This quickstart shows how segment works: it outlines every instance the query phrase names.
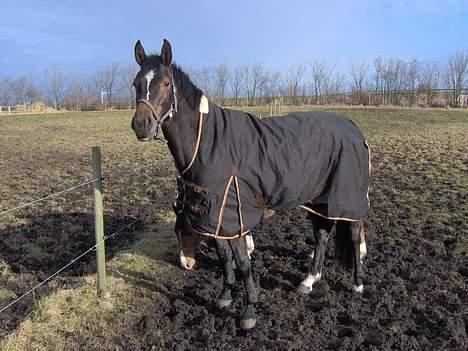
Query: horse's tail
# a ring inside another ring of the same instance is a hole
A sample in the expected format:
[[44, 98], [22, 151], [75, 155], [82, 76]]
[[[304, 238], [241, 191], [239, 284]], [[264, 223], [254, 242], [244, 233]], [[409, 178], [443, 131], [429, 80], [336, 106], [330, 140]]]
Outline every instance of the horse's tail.
[[351, 233], [349, 223], [342, 221], [337, 221], [336, 225], [335, 254], [335, 258], [344, 266], [350, 268], [353, 266], [353, 245], [351, 237]]

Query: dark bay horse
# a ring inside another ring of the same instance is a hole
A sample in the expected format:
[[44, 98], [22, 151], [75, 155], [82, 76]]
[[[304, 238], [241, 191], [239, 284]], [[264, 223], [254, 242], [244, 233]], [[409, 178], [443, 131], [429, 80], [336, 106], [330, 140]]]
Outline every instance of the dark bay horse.
[[363, 220], [369, 209], [368, 193], [370, 178], [370, 154], [366, 141], [354, 123], [347, 119], [331, 113], [318, 112], [296, 113], [281, 117], [274, 117], [261, 120], [247, 113], [225, 109], [211, 103], [180, 68], [172, 62], [172, 49], [168, 41], [164, 40], [160, 55], [147, 55], [139, 40], [135, 46], [135, 57], [140, 69], [134, 81], [136, 91], [137, 105], [132, 121], [132, 127], [139, 141], [166, 140], [180, 175], [177, 180], [178, 194], [173, 206], [176, 216], [175, 232], [178, 238], [180, 261], [183, 268], [191, 269], [194, 265], [197, 247], [202, 236], [214, 237], [225, 280], [217, 304], [221, 309], [232, 303], [231, 290], [235, 281], [233, 260], [241, 273], [246, 291], [246, 304], [240, 320], [241, 329], [254, 328], [256, 321], [255, 308], [258, 298], [251, 272], [250, 253], [254, 248], [250, 232], [266, 213], [300, 207], [307, 211], [312, 222], [316, 246], [313, 252], [313, 262], [308, 275], [299, 285], [298, 292], [305, 294], [311, 293], [314, 283], [321, 279], [327, 241], [335, 233], [337, 258], [353, 266], [355, 291], [363, 292], [363, 275], [362, 258], [366, 253]]

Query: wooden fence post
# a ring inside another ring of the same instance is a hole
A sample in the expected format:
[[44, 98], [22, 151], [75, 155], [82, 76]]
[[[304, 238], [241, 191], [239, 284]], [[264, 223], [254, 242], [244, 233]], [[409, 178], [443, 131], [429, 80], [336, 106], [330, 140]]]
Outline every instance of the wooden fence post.
[[106, 280], [105, 257], [104, 229], [103, 208], [102, 180], [101, 169], [101, 149], [98, 145], [92, 148], [92, 157], [93, 179], [98, 179], [93, 183], [94, 205], [95, 229], [95, 236], [96, 244], [101, 243], [96, 247], [97, 269], [97, 293], [99, 297], [104, 297], [106, 294]]

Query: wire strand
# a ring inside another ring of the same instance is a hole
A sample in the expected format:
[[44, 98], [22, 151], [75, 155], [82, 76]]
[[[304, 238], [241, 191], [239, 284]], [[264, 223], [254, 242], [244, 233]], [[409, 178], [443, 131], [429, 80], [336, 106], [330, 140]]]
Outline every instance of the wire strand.
[[76, 185], [72, 187], [63, 190], [46, 196], [17, 206], [1, 212], [0, 211], [0, 215], [3, 215], [16, 210], [29, 206], [38, 202], [44, 201], [51, 198], [81, 187], [97, 181], [98, 179], [96, 178]]
[[106, 240], [111, 238], [120, 233], [138, 221], [136, 218], [135, 220], [116, 231], [108, 236], [104, 236], [104, 238], [84, 252], [72, 260], [67, 264], [54, 273], [44, 280], [29, 290], [0, 309], [0, 313], [4, 311], [21, 300], [28, 295], [52, 279], [64, 270], [80, 259], [86, 255], [90, 252], [93, 251]]
[[144, 169], [155, 166], [159, 163], [157, 162], [137, 168], [133, 169], [130, 171], [126, 170], [115, 172], [116, 173], [111, 172], [107, 172], [108, 176], [104, 176], [104, 181], [106, 181], [114, 179], [119, 176], [135, 174], [137, 172]]

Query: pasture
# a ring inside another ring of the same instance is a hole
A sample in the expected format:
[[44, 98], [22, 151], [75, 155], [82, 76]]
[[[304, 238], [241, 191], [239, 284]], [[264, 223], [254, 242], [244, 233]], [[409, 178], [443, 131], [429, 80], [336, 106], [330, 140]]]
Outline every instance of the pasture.
[[[130, 128], [131, 111], [0, 116], [0, 194], [2, 210], [91, 179], [91, 146], [102, 145], [105, 192], [105, 227], [108, 234], [136, 219], [135, 224], [106, 243], [111, 297], [104, 302], [95, 298], [94, 253], [85, 257], [57, 278], [7, 310], [0, 317], [0, 350], [85, 349], [89, 350], [168, 349], [277, 350], [338, 349], [386, 350], [467, 349], [466, 337], [467, 227], [468, 112], [459, 110], [359, 108], [329, 108], [355, 121], [367, 138], [372, 152], [371, 210], [366, 221], [368, 256], [365, 260], [364, 294], [358, 295], [352, 292], [351, 273], [331, 259], [326, 259], [323, 278], [308, 297], [296, 293], [296, 287], [306, 275], [314, 242], [310, 224], [302, 210], [280, 213], [262, 223], [253, 233], [256, 246], [252, 261], [254, 277], [260, 295], [258, 327], [245, 336], [235, 324], [243, 298], [240, 284], [234, 303], [227, 312], [216, 311], [214, 302], [221, 288], [221, 273], [212, 243], [205, 241], [194, 271], [181, 270], [178, 265], [171, 202], [174, 196], [176, 171], [167, 147], [161, 143], [138, 143]], [[87, 186], [59, 197], [0, 217], [0, 306], [42, 280], [92, 245], [94, 241], [91, 187]], [[266, 116], [270, 107], [245, 110]]]

